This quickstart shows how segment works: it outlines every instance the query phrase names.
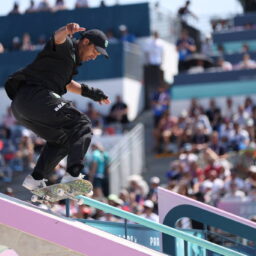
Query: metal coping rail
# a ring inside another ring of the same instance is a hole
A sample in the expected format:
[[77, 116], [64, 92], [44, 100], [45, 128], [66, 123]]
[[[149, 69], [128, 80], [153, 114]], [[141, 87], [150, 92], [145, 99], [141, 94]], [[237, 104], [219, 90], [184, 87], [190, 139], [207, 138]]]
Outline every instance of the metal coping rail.
[[159, 223], [157, 223], [147, 219], [126, 211], [120, 209], [101, 202], [84, 196], [77, 196], [78, 199], [83, 199], [84, 204], [91, 206], [104, 211], [131, 221], [145, 226], [149, 228], [169, 235], [180, 238], [189, 242], [196, 244], [209, 250], [214, 252], [219, 253], [225, 256], [246, 256], [246, 255], [230, 249], [221, 246], [191, 235], [184, 232]]

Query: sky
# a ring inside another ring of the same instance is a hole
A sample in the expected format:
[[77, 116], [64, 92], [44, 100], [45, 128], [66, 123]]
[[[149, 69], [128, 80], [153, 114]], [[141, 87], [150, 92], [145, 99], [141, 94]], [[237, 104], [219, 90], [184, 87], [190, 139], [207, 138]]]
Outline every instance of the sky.
[[[224, 18], [236, 15], [242, 13], [242, 9], [240, 4], [238, 0], [191, 0], [191, 5], [190, 10], [194, 13], [199, 17], [198, 25], [206, 31], [204, 32], [209, 32], [210, 28], [208, 20], [212, 17], [219, 17]], [[11, 10], [14, 3], [16, 1], [20, 4], [20, 9], [22, 12], [28, 8], [30, 0], [4, 0], [0, 0], [0, 16], [6, 15]], [[176, 14], [179, 7], [183, 6], [186, 0], [160, 0], [160, 5], [164, 10], [169, 12], [173, 14]], [[130, 4], [135, 3], [148, 2], [152, 5], [157, 1], [155, 0], [118, 0], [119, 3], [120, 4]], [[71, 9], [74, 7], [76, 0], [65, 0], [67, 7]], [[100, 0], [88, 0], [90, 6], [95, 7], [99, 6]], [[117, 0], [105, 0], [106, 5], [109, 6], [115, 4]], [[55, 0], [48, 0], [53, 7]], [[41, 0], [33, 0], [37, 3]]]

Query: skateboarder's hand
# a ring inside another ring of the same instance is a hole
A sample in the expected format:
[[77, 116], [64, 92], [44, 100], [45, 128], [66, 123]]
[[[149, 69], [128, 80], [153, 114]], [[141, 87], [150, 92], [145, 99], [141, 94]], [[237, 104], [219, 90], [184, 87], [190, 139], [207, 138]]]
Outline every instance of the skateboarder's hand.
[[87, 30], [83, 27], [79, 27], [81, 26], [77, 23], [70, 23], [66, 25], [66, 30], [69, 35], [73, 35], [74, 33], [81, 32]]
[[111, 102], [111, 100], [107, 98], [108, 99], [104, 99], [98, 102], [100, 103], [98, 104], [102, 104], [100, 105], [105, 104], [110, 104]]

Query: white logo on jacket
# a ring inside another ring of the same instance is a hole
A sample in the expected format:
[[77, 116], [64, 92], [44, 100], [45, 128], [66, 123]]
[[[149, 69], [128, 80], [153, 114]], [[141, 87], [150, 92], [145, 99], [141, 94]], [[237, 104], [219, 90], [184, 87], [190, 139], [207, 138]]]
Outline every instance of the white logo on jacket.
[[57, 105], [54, 109], [55, 112], [56, 110], [56, 112], [60, 110], [66, 103], [65, 102], [61, 102], [61, 103]]

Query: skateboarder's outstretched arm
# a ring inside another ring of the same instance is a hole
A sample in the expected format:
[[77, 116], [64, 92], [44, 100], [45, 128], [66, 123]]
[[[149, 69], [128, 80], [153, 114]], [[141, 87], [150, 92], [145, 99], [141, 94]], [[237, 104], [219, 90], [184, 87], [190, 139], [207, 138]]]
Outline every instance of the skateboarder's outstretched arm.
[[83, 96], [88, 97], [100, 103], [101, 104], [110, 104], [111, 102], [109, 98], [99, 89], [93, 88], [91, 88], [84, 84], [81, 84], [73, 80], [66, 86], [66, 87], [68, 91], [73, 93], [78, 94]]

